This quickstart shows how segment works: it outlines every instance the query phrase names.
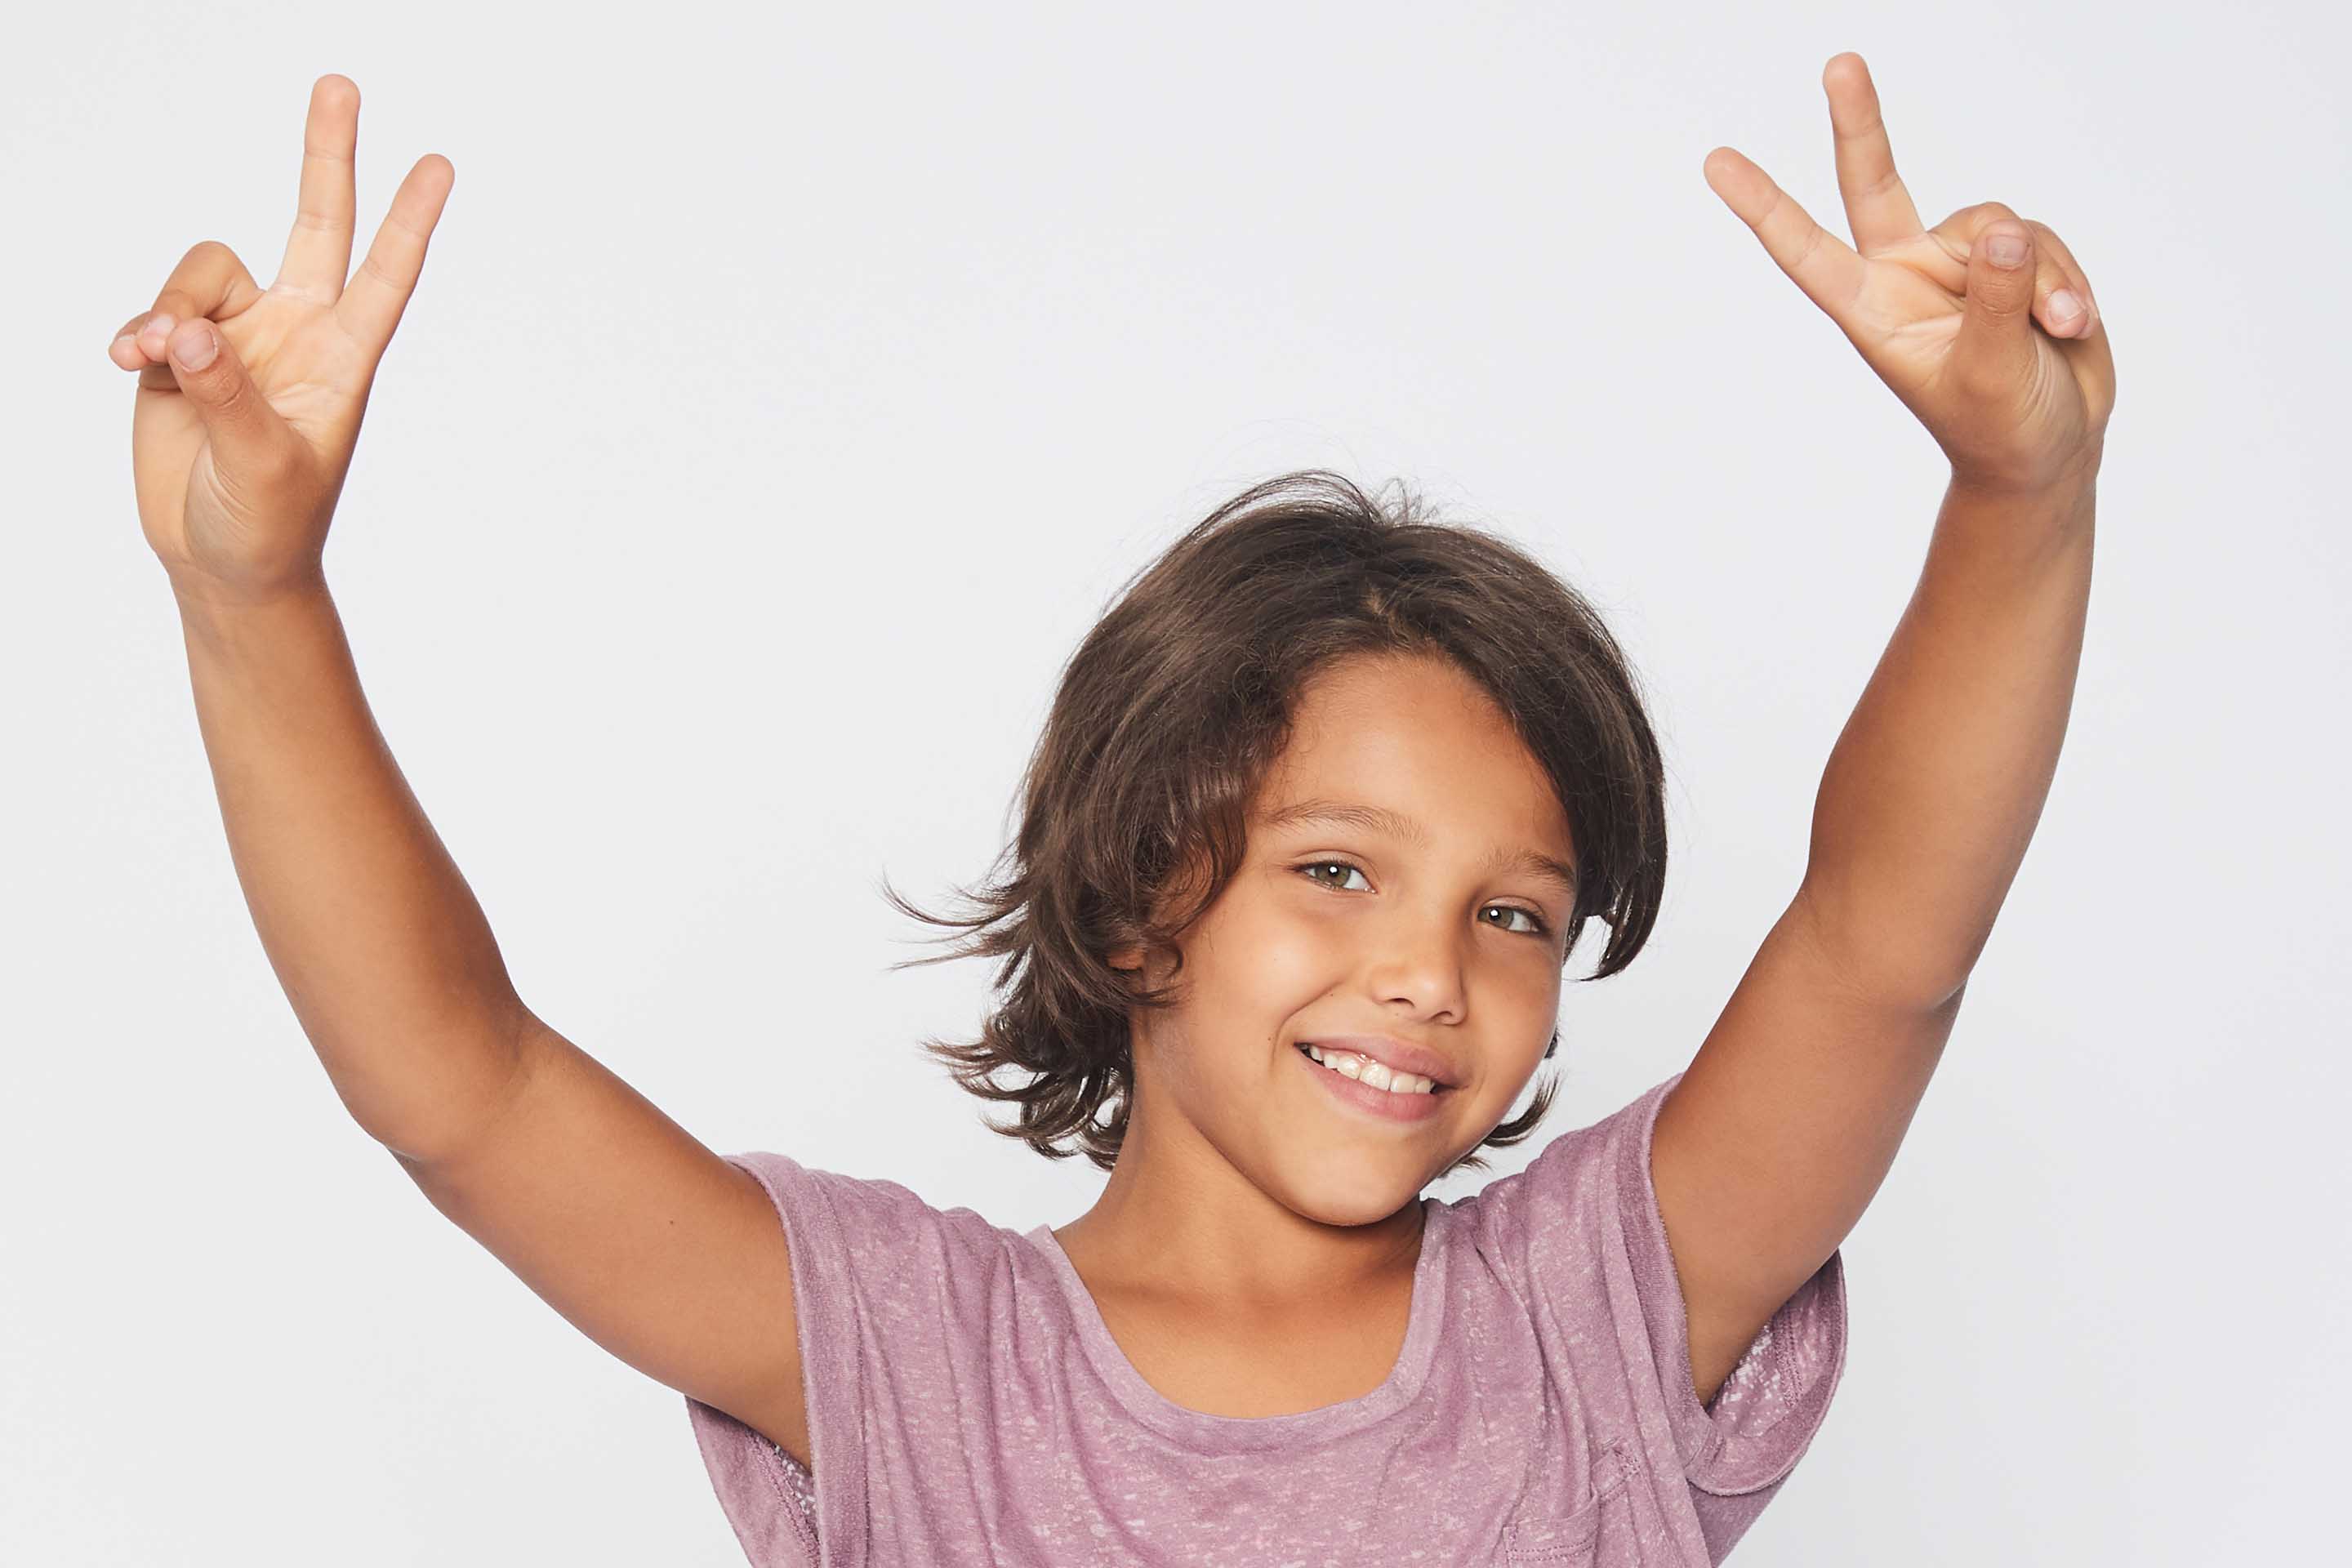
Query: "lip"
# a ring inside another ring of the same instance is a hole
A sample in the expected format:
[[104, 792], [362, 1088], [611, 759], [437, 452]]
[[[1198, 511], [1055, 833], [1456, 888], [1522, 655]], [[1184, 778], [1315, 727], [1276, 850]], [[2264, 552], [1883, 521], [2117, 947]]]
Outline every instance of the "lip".
[[1385, 1036], [1344, 1036], [1314, 1037], [1298, 1043], [1360, 1054], [1390, 1068], [1391, 1072], [1426, 1077], [1445, 1087], [1459, 1087], [1459, 1077], [1446, 1058], [1435, 1051]]
[[1303, 1045], [1291, 1047], [1292, 1054], [1303, 1069], [1323, 1081], [1323, 1087], [1348, 1108], [1369, 1117], [1394, 1123], [1418, 1123], [1438, 1115], [1443, 1093], [1399, 1094], [1368, 1086], [1317, 1062], [1304, 1051]]

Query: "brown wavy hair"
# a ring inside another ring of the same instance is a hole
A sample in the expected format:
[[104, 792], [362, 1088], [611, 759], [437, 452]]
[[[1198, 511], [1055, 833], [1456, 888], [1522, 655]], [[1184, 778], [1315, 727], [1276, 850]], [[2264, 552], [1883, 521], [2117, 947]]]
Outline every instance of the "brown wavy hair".
[[[1444, 657], [1488, 691], [1553, 782], [1578, 853], [1579, 885], [1565, 931], [1570, 954], [1589, 916], [1611, 928], [1594, 980], [1622, 972], [1647, 941], [1661, 902], [1666, 859], [1664, 764], [1631, 664], [1586, 598], [1520, 550], [1492, 534], [1441, 521], [1399, 480], [1395, 503], [1383, 504], [1339, 474], [1314, 468], [1267, 479], [1219, 506], [1128, 582], [1064, 667], [1051, 710], [1025, 769], [1019, 831], [961, 915], [929, 914], [882, 882], [883, 896], [909, 918], [967, 934], [925, 938], [952, 950], [893, 964], [892, 969], [968, 957], [1000, 957], [995, 1005], [976, 1042], [923, 1042], [971, 1094], [1019, 1106], [1017, 1125], [982, 1124], [1057, 1161], [1080, 1152], [1108, 1172], [1122, 1144], [1131, 1104], [1130, 1008], [1171, 1006], [1183, 958], [1176, 940], [1215, 900], [1244, 862], [1246, 809], [1288, 741], [1294, 700], [1307, 681], [1338, 661], [1368, 655]], [[1110, 965], [1107, 955], [1132, 945], [1171, 963], [1171, 984], [1150, 990]], [[1498, 1124], [1476, 1148], [1522, 1142], [1549, 1110], [1556, 1083], [1547, 1079], [1524, 1114]], [[994, 1081], [1004, 1068], [1030, 1075], [1024, 1084]], [[1443, 1173], [1486, 1163], [1467, 1152]]]

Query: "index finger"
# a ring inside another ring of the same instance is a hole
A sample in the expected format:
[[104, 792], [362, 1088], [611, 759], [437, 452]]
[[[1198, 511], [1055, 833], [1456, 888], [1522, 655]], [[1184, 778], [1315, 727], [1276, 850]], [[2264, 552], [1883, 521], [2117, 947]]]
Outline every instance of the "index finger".
[[1817, 222], [1755, 163], [1729, 147], [1718, 147], [1709, 153], [1702, 167], [1710, 186], [1757, 235], [1771, 258], [1811, 300], [1854, 340], [1859, 341], [1853, 316], [1870, 265]]
[[314, 82], [305, 124], [303, 158], [295, 222], [273, 289], [283, 290], [321, 306], [331, 306], [341, 295], [349, 268], [355, 217], [354, 157], [360, 90], [348, 78], [331, 72]]

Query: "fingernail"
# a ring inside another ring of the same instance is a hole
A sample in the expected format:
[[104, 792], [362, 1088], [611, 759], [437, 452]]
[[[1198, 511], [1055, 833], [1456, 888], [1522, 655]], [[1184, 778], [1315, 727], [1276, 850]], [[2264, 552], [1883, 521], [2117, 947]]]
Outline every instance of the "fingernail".
[[2014, 235], [2003, 234], [1990, 237], [1987, 241], [1989, 256], [1995, 264], [2005, 267], [2017, 265], [2023, 258], [2026, 248], [2025, 240]]
[[180, 343], [174, 356], [184, 367], [192, 370], [202, 370], [212, 363], [215, 355], [216, 344], [209, 329], [199, 327], [195, 334]]
[[2048, 309], [2053, 321], [2062, 323], [2070, 322], [2082, 314], [2083, 308], [2077, 296], [2070, 289], [2060, 289], [2049, 297]]
[[139, 336], [142, 342], [152, 342], [159, 352], [168, 340], [171, 330], [176, 323], [175, 319], [167, 314], [153, 317], [142, 328]]

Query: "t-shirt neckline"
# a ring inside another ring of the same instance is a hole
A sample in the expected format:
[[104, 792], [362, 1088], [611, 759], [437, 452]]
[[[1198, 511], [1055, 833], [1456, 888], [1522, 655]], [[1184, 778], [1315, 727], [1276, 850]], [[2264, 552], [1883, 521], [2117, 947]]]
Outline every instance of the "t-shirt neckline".
[[1112, 1337], [1095, 1300], [1047, 1223], [1023, 1234], [1048, 1260], [1069, 1304], [1086, 1360], [1131, 1416], [1155, 1433], [1204, 1451], [1223, 1453], [1283, 1447], [1339, 1436], [1375, 1423], [1412, 1402], [1427, 1377], [1443, 1327], [1448, 1258], [1444, 1240], [1451, 1206], [1423, 1197], [1424, 1229], [1415, 1267], [1405, 1340], [1389, 1376], [1379, 1387], [1353, 1399], [1305, 1411], [1268, 1416], [1233, 1416], [1192, 1410], [1162, 1395], [1138, 1371]]

